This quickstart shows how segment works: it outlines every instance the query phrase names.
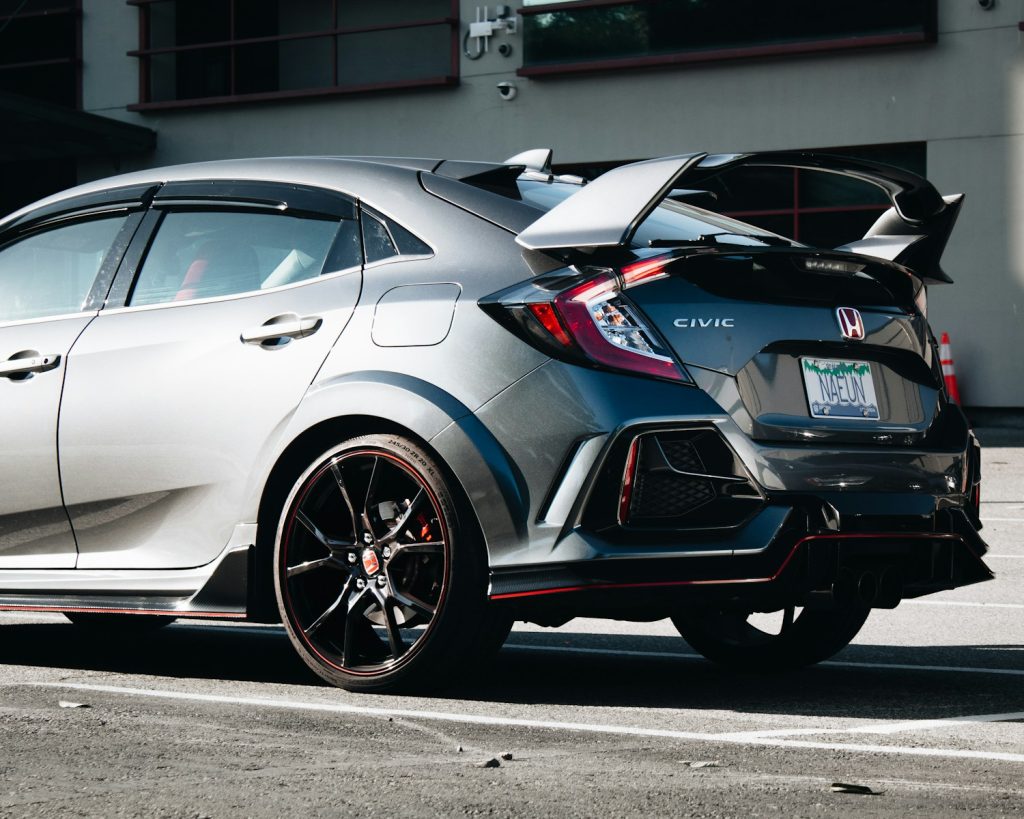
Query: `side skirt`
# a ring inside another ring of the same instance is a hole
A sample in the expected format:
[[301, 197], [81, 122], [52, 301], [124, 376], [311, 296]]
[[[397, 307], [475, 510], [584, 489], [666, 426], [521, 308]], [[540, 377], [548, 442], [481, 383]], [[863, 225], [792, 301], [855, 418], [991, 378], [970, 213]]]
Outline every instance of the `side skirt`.
[[197, 591], [174, 590], [173, 572], [151, 573], [136, 573], [138, 583], [131, 583], [131, 572], [109, 573], [112, 580], [117, 579], [116, 590], [100, 591], [95, 587], [84, 593], [78, 591], [41, 589], [23, 592], [0, 591], [0, 611], [75, 612], [106, 614], [130, 614], [227, 619], [245, 619], [247, 615], [247, 588], [252, 546], [239, 546], [226, 551]]

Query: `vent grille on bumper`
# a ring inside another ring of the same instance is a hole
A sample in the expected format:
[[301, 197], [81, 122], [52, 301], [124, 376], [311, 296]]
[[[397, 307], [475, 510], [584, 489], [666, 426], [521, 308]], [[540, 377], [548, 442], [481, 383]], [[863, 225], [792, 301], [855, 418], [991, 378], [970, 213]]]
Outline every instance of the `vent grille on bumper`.
[[716, 428], [701, 427], [684, 429], [638, 431], [622, 436], [606, 462], [601, 479], [587, 506], [583, 524], [602, 530], [617, 528], [624, 532], [637, 529], [669, 531], [728, 528], [742, 525], [763, 506], [764, 497], [738, 457]]
[[[629, 511], [629, 519], [679, 517], [714, 499], [717, 494], [711, 481], [679, 473], [704, 474], [706, 470], [691, 441], [665, 436], [666, 440], [661, 440], [656, 434], [646, 446], [658, 445], [671, 470], [650, 470], [638, 469]], [[640, 466], [644, 464], [643, 456], [645, 444], [642, 440]]]

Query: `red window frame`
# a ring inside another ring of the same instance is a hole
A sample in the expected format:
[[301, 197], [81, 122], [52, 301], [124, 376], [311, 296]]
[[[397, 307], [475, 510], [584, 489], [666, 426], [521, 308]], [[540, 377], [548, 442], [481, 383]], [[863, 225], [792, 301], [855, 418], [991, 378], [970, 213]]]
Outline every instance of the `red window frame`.
[[[139, 8], [139, 49], [129, 51], [128, 55], [139, 59], [139, 102], [127, 107], [134, 112], [219, 105], [392, 90], [457, 85], [459, 81], [460, 50], [459, 29], [459, 0], [450, 0], [450, 14], [444, 17], [370, 26], [344, 27], [338, 25], [339, 4], [347, 0], [331, 0], [332, 28], [291, 34], [246, 38], [234, 38], [234, 22], [238, 0], [231, 0], [231, 39], [221, 41], [181, 46], [150, 48], [149, 8], [155, 4], [178, 0], [127, 0], [127, 4]], [[401, 81], [361, 84], [343, 84], [339, 82], [337, 60], [338, 36], [342, 35], [427, 27], [447, 24], [450, 28], [449, 70], [446, 74]], [[321, 38], [331, 37], [333, 50], [333, 73], [331, 86], [303, 89], [239, 94], [234, 92], [236, 86], [236, 48], [250, 45]], [[230, 92], [226, 95], [175, 100], [152, 101], [150, 94], [150, 61], [152, 56], [227, 47], [230, 51]]]
[[[519, 76], [539, 78], [559, 75], [614, 71], [680, 65], [843, 51], [849, 50], [936, 43], [938, 34], [937, 3], [932, 3], [923, 33], [868, 35], [792, 43], [780, 43], [654, 55], [643, 57], [612, 58], [603, 60], [581, 60], [576, 62], [559, 64], [525, 65], [516, 71]], [[521, 16], [528, 16], [604, 6], [646, 2], [644, 0], [578, 0], [574, 2], [553, 1], [542, 5], [525, 6], [516, 10]], [[1024, 31], [1024, 20], [1020, 25]]]
[[792, 233], [788, 234], [790, 238], [801, 241], [801, 217], [806, 215], [836, 213], [873, 212], [880, 215], [888, 209], [889, 205], [879, 204], [853, 204], [829, 206], [814, 206], [808, 207], [800, 205], [800, 186], [801, 174], [806, 172], [795, 168], [791, 169], [793, 182], [793, 202], [791, 206], [773, 209], [757, 209], [734, 211], [722, 211], [723, 215], [744, 221], [748, 221], [752, 218], [768, 216], [788, 216], [792, 218]]

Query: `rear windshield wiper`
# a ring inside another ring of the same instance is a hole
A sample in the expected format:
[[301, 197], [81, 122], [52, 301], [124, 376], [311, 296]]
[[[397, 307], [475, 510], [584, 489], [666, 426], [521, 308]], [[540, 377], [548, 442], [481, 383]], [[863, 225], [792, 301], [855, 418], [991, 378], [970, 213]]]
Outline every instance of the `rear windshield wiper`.
[[649, 241], [648, 245], [652, 248], [669, 248], [725, 244], [723, 245], [736, 244], [721, 240], [717, 237], [729, 236], [753, 239], [769, 246], [784, 247], [794, 246], [794, 243], [781, 237], [771, 235], [751, 234], [732, 232], [718, 232], [707, 234], [703, 234], [694, 239], [654, 239]]

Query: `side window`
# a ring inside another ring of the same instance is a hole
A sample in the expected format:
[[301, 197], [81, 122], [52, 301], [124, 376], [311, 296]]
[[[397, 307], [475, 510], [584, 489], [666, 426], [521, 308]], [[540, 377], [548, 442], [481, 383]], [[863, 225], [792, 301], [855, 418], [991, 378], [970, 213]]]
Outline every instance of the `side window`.
[[387, 229], [382, 221], [363, 211], [362, 218], [362, 226], [365, 257], [368, 264], [397, 255], [398, 251]]
[[323, 219], [276, 214], [221, 211], [183, 211], [166, 213], [147, 253], [128, 303], [134, 306], [224, 296], [267, 289], [293, 283], [360, 264], [360, 254], [353, 238], [354, 220]]
[[429, 246], [402, 226], [392, 220], [376, 216], [363, 209], [362, 214], [362, 228], [366, 262], [370, 263], [399, 255], [430, 255], [433, 251]]
[[14, 321], [79, 312], [126, 217], [119, 216], [74, 223], [31, 235], [0, 249], [0, 321]]

